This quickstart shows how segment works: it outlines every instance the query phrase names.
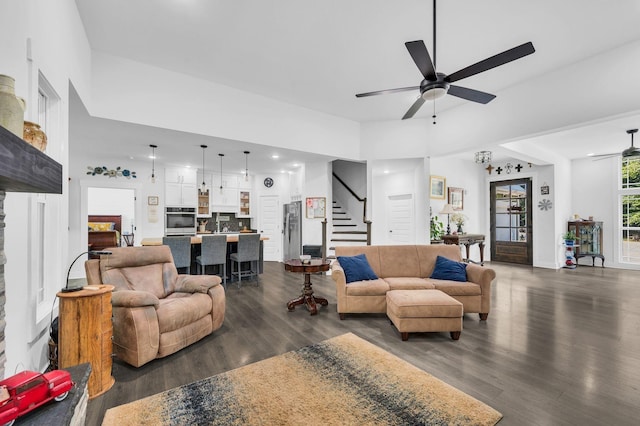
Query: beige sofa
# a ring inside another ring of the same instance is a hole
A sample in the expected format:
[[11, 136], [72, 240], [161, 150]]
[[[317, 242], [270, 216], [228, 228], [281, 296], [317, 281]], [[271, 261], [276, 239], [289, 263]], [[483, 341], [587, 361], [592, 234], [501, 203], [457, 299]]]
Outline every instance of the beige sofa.
[[386, 294], [388, 290], [403, 289], [438, 289], [462, 303], [465, 313], [479, 313], [480, 320], [486, 320], [490, 309], [490, 296], [491, 284], [496, 275], [492, 269], [474, 264], [467, 264], [467, 282], [433, 279], [429, 278], [433, 272], [438, 255], [457, 261], [462, 261], [459, 245], [435, 245], [351, 246], [340, 246], [335, 249], [336, 256], [353, 256], [364, 253], [368, 262], [378, 277], [377, 280], [358, 281], [347, 284], [344, 271], [338, 260], [332, 263], [332, 278], [335, 282], [337, 295], [337, 312], [342, 320], [347, 313], [387, 313]]
[[121, 360], [138, 367], [154, 359], [167, 356], [201, 339], [221, 327], [225, 313], [225, 291], [218, 276], [208, 275], [178, 275], [169, 246], [150, 246], [146, 247], [132, 247], [110, 248], [113, 254], [85, 262], [88, 284], [109, 284], [115, 286], [112, 296], [113, 345], [115, 353]]

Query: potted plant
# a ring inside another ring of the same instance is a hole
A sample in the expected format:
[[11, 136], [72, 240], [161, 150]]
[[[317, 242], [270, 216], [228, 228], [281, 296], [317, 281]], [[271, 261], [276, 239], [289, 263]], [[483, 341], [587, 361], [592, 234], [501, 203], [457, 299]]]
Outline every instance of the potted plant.
[[565, 241], [565, 245], [568, 246], [573, 246], [576, 239], [576, 235], [574, 231], [567, 231], [562, 237]]
[[432, 216], [430, 219], [430, 237], [431, 241], [440, 241], [444, 232], [444, 226], [437, 216]]

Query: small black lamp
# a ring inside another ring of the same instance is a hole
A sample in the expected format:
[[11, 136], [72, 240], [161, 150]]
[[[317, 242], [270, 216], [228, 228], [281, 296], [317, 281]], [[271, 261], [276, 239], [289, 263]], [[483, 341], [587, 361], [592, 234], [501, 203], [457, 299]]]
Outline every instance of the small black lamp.
[[445, 204], [443, 208], [439, 213], [440, 214], [446, 214], [447, 216], [447, 230], [446, 235], [450, 235], [450, 214], [452, 214], [456, 213], [451, 204]]
[[96, 251], [86, 251], [77, 256], [73, 261], [70, 266], [67, 274], [65, 287], [61, 291], [64, 293], [68, 292], [72, 292], [82, 290], [83, 286], [77, 287], [69, 287], [69, 278], [70, 272], [73, 266], [77, 260], [81, 257], [86, 254], [95, 255], [111, 255], [113, 252], [106, 250], [98, 250]]

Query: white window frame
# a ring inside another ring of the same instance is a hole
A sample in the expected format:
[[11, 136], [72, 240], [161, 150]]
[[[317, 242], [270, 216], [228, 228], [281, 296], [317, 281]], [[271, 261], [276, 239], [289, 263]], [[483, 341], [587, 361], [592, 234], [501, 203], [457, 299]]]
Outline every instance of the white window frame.
[[[64, 285], [64, 263], [66, 259], [65, 251], [59, 246], [68, 227], [63, 226], [64, 198], [57, 194], [30, 194], [28, 217], [29, 224], [28, 243], [28, 262], [30, 266], [27, 277], [30, 304], [28, 309], [32, 312], [33, 326], [28, 328], [30, 341], [37, 339], [44, 330], [48, 328], [57, 293]], [[38, 123], [47, 136], [46, 154], [57, 161], [61, 160], [63, 133], [62, 119], [63, 115], [61, 98], [42, 73], [38, 72], [37, 92], [32, 95], [33, 102], [38, 106], [32, 110], [30, 120]]]
[[[618, 201], [618, 222], [617, 220], [618, 228], [616, 233], [618, 240], [618, 261], [620, 264], [638, 267], [640, 267], [640, 259], [636, 262], [623, 258], [623, 245], [625, 244], [623, 236], [623, 232], [629, 229], [636, 230], [640, 230], [638, 227], [625, 227], [623, 224], [623, 210], [622, 205], [624, 196], [635, 195], [640, 196], [640, 186], [633, 188], [624, 188], [622, 185], [622, 170], [623, 162], [627, 160], [621, 157], [620, 161], [618, 161], [618, 181], [617, 179]], [[640, 161], [640, 158], [634, 158], [633, 161]]]

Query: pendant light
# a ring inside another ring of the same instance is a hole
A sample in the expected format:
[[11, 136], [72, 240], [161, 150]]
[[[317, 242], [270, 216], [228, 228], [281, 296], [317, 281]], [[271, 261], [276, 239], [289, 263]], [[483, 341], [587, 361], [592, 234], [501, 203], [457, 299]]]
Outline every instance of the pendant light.
[[245, 177], [244, 175], [245, 182], [249, 180], [248, 167], [248, 156], [250, 153], [250, 151], [244, 151], [245, 157]]
[[202, 155], [202, 168], [203, 180], [201, 186], [201, 191], [203, 194], [206, 190], [205, 175], [205, 150], [207, 147], [207, 145], [200, 145], [200, 148], [201, 146], [203, 152]]
[[152, 144], [148, 145], [152, 148], [152, 156], [151, 154], [152, 161], [152, 166], [151, 183], [155, 184], [155, 150], [157, 147], [157, 145]]
[[222, 181], [223, 183], [222, 172], [222, 165], [224, 154], [220, 153], [219, 152], [220, 162], [220, 186], [219, 188], [221, 195], [223, 191], [223, 186]]

